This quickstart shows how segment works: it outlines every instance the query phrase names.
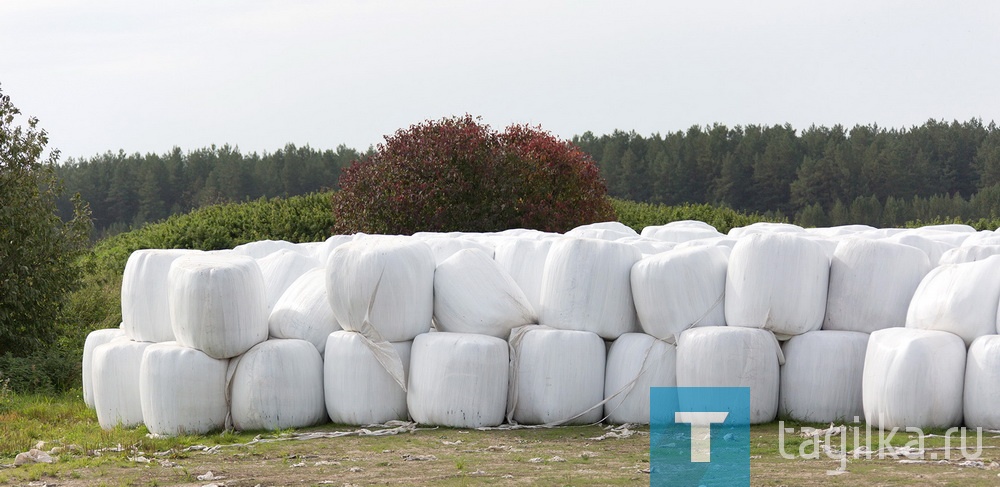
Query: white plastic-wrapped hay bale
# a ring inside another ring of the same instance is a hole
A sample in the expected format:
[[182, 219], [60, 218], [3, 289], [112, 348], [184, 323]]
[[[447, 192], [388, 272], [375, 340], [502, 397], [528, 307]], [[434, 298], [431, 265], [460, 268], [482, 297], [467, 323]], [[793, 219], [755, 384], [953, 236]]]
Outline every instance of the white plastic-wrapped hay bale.
[[438, 331], [485, 334], [505, 339], [513, 328], [537, 322], [535, 311], [515, 281], [491, 258], [484, 252], [474, 249], [465, 249], [457, 252], [437, 266], [434, 277], [434, 318]]
[[961, 246], [965, 247], [966, 246], [970, 247], [975, 246], [995, 246], [1000, 245], [1000, 234], [994, 231], [984, 230], [971, 235], [962, 242]]
[[565, 233], [566, 237], [584, 238], [588, 238], [613, 241], [621, 238], [638, 236], [638, 233], [633, 229], [622, 223], [615, 221], [610, 222], [603, 222], [581, 225]]
[[604, 396], [607, 401], [604, 406], [604, 414], [608, 422], [616, 424], [629, 423], [649, 424], [650, 408], [649, 388], [654, 387], [676, 387], [676, 347], [646, 334], [638, 333], [627, 333], [615, 340], [608, 351], [604, 387]]
[[82, 378], [83, 396], [85, 404], [92, 409], [94, 408], [94, 394], [92, 378], [93, 351], [99, 346], [106, 344], [117, 338], [126, 336], [124, 332], [121, 328], [115, 328], [111, 329], [102, 329], [93, 331], [87, 335], [85, 342], [82, 360]]
[[423, 239], [431, 248], [434, 254], [436, 264], [439, 265], [460, 250], [471, 249], [475, 249], [487, 254], [491, 259], [495, 250], [492, 247], [466, 238], [456, 237], [432, 237]]
[[627, 244], [592, 239], [572, 238], [562, 238], [553, 244], [545, 264], [542, 282], [541, 307], [539, 314], [540, 324], [554, 328], [595, 332], [603, 338], [614, 339], [624, 333], [638, 331], [637, 319], [632, 297], [630, 281], [631, 268], [641, 257], [639, 250]]
[[678, 244], [674, 248], [674, 250], [679, 250], [693, 248], [712, 247], [716, 247], [723, 251], [728, 257], [732, 250], [738, 240], [737, 238], [726, 236], [721, 237], [692, 240]]
[[997, 399], [1000, 395], [1000, 335], [990, 335], [977, 338], [968, 349], [964, 389], [964, 421], [967, 426], [972, 428], [979, 427], [992, 430], [1000, 429], [1000, 410], [997, 406]]
[[1000, 245], [976, 245], [972, 246], [963, 246], [950, 249], [943, 254], [937, 265], [943, 265], [973, 262], [979, 261], [995, 255], [1000, 255]]
[[800, 236], [816, 243], [821, 246], [826, 254], [828, 260], [832, 260], [834, 253], [840, 242], [841, 238], [837, 237], [828, 237], [806, 233]]
[[604, 341], [595, 333], [575, 330], [560, 330], [536, 326], [527, 326], [513, 331], [510, 341], [512, 351], [510, 389], [510, 417], [519, 424], [586, 424], [600, 421], [603, 409], [597, 406], [603, 399], [607, 347]]
[[176, 436], [190, 434], [203, 434], [224, 428], [229, 409], [226, 399], [226, 375], [229, 359], [215, 359], [196, 349], [180, 346], [175, 341], [151, 345], [146, 348], [139, 371], [140, 382], [139, 387], [142, 409], [143, 422], [151, 433], [166, 436]]
[[863, 415], [862, 390], [862, 381], [865, 357], [869, 335], [861, 332], [820, 330], [793, 337], [782, 345], [785, 362], [780, 369], [779, 415], [803, 422], [819, 422], [850, 421]]
[[965, 234], [972, 234], [976, 233], [975, 227], [965, 224], [939, 224], [935, 225], [927, 225], [913, 230], [925, 231], [943, 232]]
[[100, 426], [104, 429], [111, 429], [118, 425], [129, 427], [141, 424], [143, 419], [140, 396], [139, 370], [142, 360], [143, 352], [152, 343], [146, 342], [136, 342], [121, 337], [95, 348], [93, 352], [91, 373], [95, 408]]
[[179, 257], [195, 251], [176, 249], [165, 250], [153, 249], [142, 249], [134, 252], [129, 256], [122, 278], [121, 296], [122, 314], [122, 329], [130, 339], [138, 341], [161, 342], [175, 340], [171, 325], [168, 304], [168, 272], [173, 261]]
[[624, 243], [635, 246], [644, 255], [650, 255], [657, 254], [671, 250], [677, 245], [675, 243], [648, 238], [639, 236], [641, 237], [627, 237], [616, 240], [617, 242]]
[[944, 429], [961, 424], [963, 412], [963, 388], [966, 363], [966, 348], [961, 338], [948, 332], [905, 328], [890, 328], [872, 332], [866, 352], [863, 376], [863, 406], [866, 422], [877, 428], [908, 427]]
[[392, 342], [412, 340], [416, 335], [429, 331], [432, 319], [435, 263], [433, 253], [427, 244], [418, 239], [406, 237], [369, 237], [341, 245], [332, 251], [326, 266], [326, 285], [331, 307], [337, 320], [345, 330], [361, 331], [366, 317], [384, 340]]
[[727, 325], [733, 326], [768, 329], [781, 337], [795, 335], [820, 329], [825, 315], [830, 264], [824, 249], [816, 242], [788, 233], [757, 233], [741, 238], [734, 247], [729, 259], [726, 287], [725, 312]]
[[843, 240], [837, 248], [831, 262], [827, 303], [823, 329], [871, 332], [880, 329], [905, 326], [907, 310], [915, 291], [932, 266], [925, 253], [913, 247], [888, 241], [852, 238]]
[[675, 250], [642, 259], [633, 266], [630, 279], [633, 298], [643, 332], [658, 338], [676, 340], [676, 335], [693, 326], [726, 326], [724, 303], [728, 257], [724, 251], [716, 247], [694, 247], [686, 249]]
[[997, 310], [1000, 303], [1000, 280], [996, 277], [1000, 269], [1000, 256], [993, 256], [984, 260], [968, 263], [939, 266], [927, 274], [915, 291], [906, 315], [906, 328], [938, 330], [954, 333], [963, 339], [967, 345], [971, 344], [978, 336], [997, 333]]
[[260, 259], [280, 250], [288, 250], [308, 254], [309, 251], [290, 242], [282, 240], [262, 240], [239, 245], [232, 249], [235, 253], [256, 259]]
[[945, 252], [957, 246], [940, 241], [932, 240], [924, 236], [903, 232], [886, 238], [887, 241], [899, 243], [917, 248], [923, 251], [927, 254], [931, 264], [936, 266]]
[[839, 237], [859, 234], [864, 232], [868, 232], [877, 229], [867, 225], [855, 224], [853, 225], [844, 225], [831, 227], [813, 228], [806, 229], [806, 233], [827, 237]]
[[[360, 425], [383, 423], [393, 420], [407, 420], [406, 391], [387, 370], [376, 356], [383, 353], [380, 349], [373, 350], [362, 335], [355, 332], [339, 331], [329, 334], [324, 363], [324, 388], [327, 412], [332, 422], [341, 424]], [[411, 342], [397, 342], [390, 345], [401, 360], [404, 382], [409, 367]]]
[[276, 303], [270, 313], [268, 321], [269, 335], [275, 338], [301, 339], [311, 342], [320, 354], [323, 354], [329, 334], [341, 329], [330, 306], [326, 286], [326, 271], [322, 268], [315, 268], [302, 275], [290, 286]]
[[324, 266], [329, 255], [335, 248], [343, 244], [353, 241], [356, 237], [353, 235], [333, 235], [324, 241], [316, 243], [316, 245], [308, 247], [311, 251], [309, 255], [318, 261], [322, 267]]
[[735, 227], [730, 229], [728, 236], [738, 238], [759, 233], [766, 233], [770, 234], [777, 233], [805, 233], [805, 229], [801, 226], [785, 223], [757, 222], [744, 227]]
[[407, 405], [411, 418], [418, 423], [463, 428], [474, 428], [500, 425], [503, 421], [507, 400], [509, 355], [507, 342], [493, 336], [459, 333], [436, 332], [420, 334], [412, 342], [407, 393]]
[[503, 270], [507, 272], [523, 292], [534, 310], [538, 313], [541, 309], [541, 300], [542, 278], [546, 260], [551, 247], [555, 240], [550, 238], [538, 239], [517, 238], [501, 241], [495, 248], [494, 259]]
[[227, 376], [229, 384], [231, 417], [234, 427], [239, 430], [272, 430], [310, 426], [323, 422], [326, 417], [324, 394], [323, 359], [310, 342], [293, 339], [274, 339], [258, 344], [241, 356], [230, 361]]
[[681, 221], [670, 222], [664, 225], [644, 227], [641, 233], [641, 236], [662, 241], [678, 243], [708, 238], [715, 238], [725, 236], [710, 224], [699, 221], [685, 220]]
[[173, 332], [179, 344], [201, 350], [213, 358], [223, 359], [238, 356], [266, 339], [268, 334], [268, 315], [264, 279], [256, 261], [246, 256], [196, 253], [180, 257], [174, 261], [168, 274], [169, 290], [169, 309]]
[[321, 267], [320, 262], [309, 255], [290, 250], [280, 250], [257, 260], [259, 266], [264, 279], [267, 303], [267, 307], [270, 311], [276, 302], [297, 279], [310, 270]]
[[722, 326], [716, 327], [701, 327], [688, 329], [681, 335], [677, 351], [677, 387], [750, 387], [751, 423], [766, 423], [774, 420], [777, 414], [779, 390], [779, 367], [781, 352], [777, 341], [770, 331], [758, 329]]

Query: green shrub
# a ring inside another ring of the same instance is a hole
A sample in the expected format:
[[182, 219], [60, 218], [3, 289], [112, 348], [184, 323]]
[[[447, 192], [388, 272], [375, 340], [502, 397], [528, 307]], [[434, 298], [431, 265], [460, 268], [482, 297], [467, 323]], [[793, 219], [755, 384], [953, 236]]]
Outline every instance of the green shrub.
[[91, 226], [87, 208], [78, 198], [74, 198], [72, 217], [64, 222], [58, 217], [56, 200], [63, 189], [53, 169], [58, 159], [58, 151], [51, 151], [45, 156], [46, 132], [37, 127], [38, 120], [31, 117], [25, 127], [14, 124], [21, 112], [11, 104], [9, 97], [0, 92], [0, 353], [21, 356], [52, 346], [57, 337], [56, 328], [52, 326], [66, 297], [77, 281], [80, 270], [76, 264], [78, 256], [85, 251]]
[[515, 125], [499, 134], [468, 115], [464, 117], [429, 121], [397, 132], [368, 157], [356, 162], [341, 175], [338, 192], [334, 196], [335, 230], [343, 233], [366, 232], [371, 233], [410, 234], [420, 231], [494, 231], [517, 227], [553, 231], [565, 231], [582, 224], [613, 219], [613, 213], [606, 197], [606, 188], [592, 159], [573, 145], [537, 128]]

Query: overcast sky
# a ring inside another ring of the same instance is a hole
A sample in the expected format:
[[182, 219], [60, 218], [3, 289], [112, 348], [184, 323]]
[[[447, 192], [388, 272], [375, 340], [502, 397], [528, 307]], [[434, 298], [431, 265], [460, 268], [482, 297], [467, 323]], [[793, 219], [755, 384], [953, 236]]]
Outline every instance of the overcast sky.
[[728, 125], [791, 123], [795, 127], [870, 124], [908, 128], [930, 119], [1000, 121], [1000, 2], [994, 1], [562, 1], [210, 1], [0, 0], [0, 87], [25, 114], [38, 117], [63, 157], [87, 157], [110, 150], [164, 153], [175, 145], [187, 150], [228, 143], [246, 152], [274, 151], [289, 142], [324, 149], [343, 144], [360, 149], [381, 142], [382, 136], [423, 120], [470, 113], [499, 129], [513, 122], [536, 124], [565, 138], [590, 130], [599, 135], [617, 129], [665, 133], [718, 122]]

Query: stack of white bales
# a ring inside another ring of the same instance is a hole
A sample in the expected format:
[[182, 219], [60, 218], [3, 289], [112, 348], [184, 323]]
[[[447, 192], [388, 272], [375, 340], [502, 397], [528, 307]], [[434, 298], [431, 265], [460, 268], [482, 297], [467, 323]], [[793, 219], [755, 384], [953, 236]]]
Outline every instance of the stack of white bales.
[[[964, 409], [969, 409], [975, 421], [989, 422], [980, 412], [993, 408], [994, 398], [976, 394], [1000, 381], [1000, 370], [976, 367], [983, 362], [981, 354], [989, 350], [988, 342], [997, 331], [997, 308], [1000, 303], [1000, 283], [995, 277], [1000, 268], [1000, 256], [993, 256], [981, 261], [937, 266], [926, 275], [915, 292], [907, 312], [905, 329], [880, 330], [872, 335], [866, 358], [864, 377], [864, 408], [867, 422], [884, 427], [902, 426], [947, 428], [961, 424]], [[966, 348], [981, 339], [985, 342], [974, 347], [967, 356]], [[974, 371], [966, 375], [967, 367]]]
[[344, 330], [330, 335], [325, 348], [324, 384], [327, 412], [336, 423], [364, 424], [406, 419], [407, 379], [420, 372], [409, 367], [412, 339], [430, 330], [433, 310], [435, 257], [429, 245], [415, 238], [373, 236], [358, 239], [338, 247], [331, 252], [326, 267], [326, 287], [333, 314]]
[[[276, 340], [262, 344], [268, 337], [267, 287], [257, 261], [244, 257], [203, 253], [182, 257], [172, 265], [169, 277], [171, 316], [179, 347], [164, 352], [163, 363], [173, 366], [152, 376], [143, 386], [153, 398], [150, 403], [163, 403], [163, 395], [177, 387], [170, 383], [189, 379], [180, 357], [187, 352], [180, 347], [193, 348], [220, 362], [231, 359], [221, 389], [228, 403], [232, 422], [237, 428], [256, 429], [276, 429], [311, 425], [323, 419], [324, 404], [320, 393], [322, 364], [317, 350], [311, 343], [300, 340]], [[171, 413], [160, 411], [152, 414], [161, 418]], [[189, 395], [179, 395], [182, 401], [194, 399]]]
[[183, 250], [139, 250], [130, 255], [124, 272], [121, 296], [123, 321], [120, 335], [110, 330], [99, 330], [88, 336], [89, 353], [85, 345], [84, 368], [85, 399], [89, 388], [101, 427], [111, 428], [118, 424], [133, 426], [143, 422], [141, 403], [139, 371], [144, 351], [151, 343], [174, 340], [174, 335], [169, 314], [168, 289], [168, 274], [173, 261], [192, 252]]
[[821, 327], [825, 311], [829, 278], [829, 259], [822, 245], [801, 235], [805, 232], [801, 228], [788, 225], [757, 225], [729, 232], [740, 237], [729, 256], [725, 285], [724, 309], [726, 326], [699, 327], [688, 329], [680, 335], [677, 356], [677, 385], [682, 386], [712, 386], [751, 387], [751, 421], [755, 423], [772, 421], [778, 410], [780, 376], [779, 367], [783, 360], [777, 338], [788, 338], [817, 330]]
[[914, 291], [931, 266], [926, 254], [917, 248], [887, 241], [848, 237], [840, 240], [831, 261], [826, 311], [822, 329], [793, 337], [784, 344], [785, 363], [781, 369], [779, 412], [782, 416], [802, 421], [825, 422], [862, 417], [862, 380], [869, 332], [891, 327], [900, 327], [905, 324], [906, 312]]
[[[257, 255], [264, 261], [317, 263], [300, 248], [286, 242], [261, 242], [244, 246], [237, 251], [220, 252], [141, 250], [130, 256], [123, 279], [123, 331], [131, 340], [123, 339], [92, 347], [84, 380], [93, 383], [93, 399], [103, 428], [144, 422], [153, 434], [168, 435], [206, 432], [224, 427], [228, 415], [238, 429], [276, 429], [311, 425], [326, 419], [322, 393], [322, 360], [314, 344], [300, 340], [268, 340], [267, 284], [256, 260], [246, 255]], [[294, 273], [309, 266], [275, 265], [270, 284], [287, 287], [289, 268]], [[290, 336], [318, 326], [300, 318], [297, 325], [278, 327]], [[96, 345], [115, 332], [102, 329], [89, 335], [88, 342]]]
[[[360, 425], [399, 419], [458, 427], [495, 426], [505, 421], [535, 424], [649, 422], [648, 389], [657, 386], [750, 386], [753, 423], [770, 421], [778, 414], [803, 421], [824, 422], [864, 415], [875, 426], [955, 426], [965, 414], [967, 424], [1000, 427], [991, 402], [1000, 381], [995, 358], [1000, 282], [990, 278], [1000, 267], [1000, 257], [991, 257], [992, 232], [974, 233], [968, 227], [876, 230], [861, 226], [809, 230], [786, 224], [756, 224], [722, 235], [699, 221], [646, 228], [642, 237], [614, 222], [583, 226], [564, 237], [521, 229], [493, 234], [422, 234], [414, 237], [342, 236], [307, 246], [265, 240], [225, 252], [143, 251], [133, 254], [124, 280], [122, 329], [94, 332], [85, 347], [85, 398], [94, 404], [103, 427], [144, 421], [154, 434], [199, 433], [222, 427], [227, 417], [239, 429], [270, 429], [301, 426], [325, 420]], [[934, 397], [914, 405], [914, 397]]]
[[[638, 331], [637, 320], [629, 279], [632, 266], [641, 258], [642, 252], [636, 247], [626, 243], [589, 238], [565, 237], [552, 242], [544, 265], [538, 314], [540, 326], [529, 326], [516, 330], [510, 336], [511, 358], [510, 393], [508, 417], [512, 422], [531, 424], [568, 424], [594, 422], [602, 418], [607, 347], [603, 339], [614, 340], [623, 334]], [[612, 225], [602, 225], [609, 231], [615, 231]]]
[[634, 302], [643, 334], [627, 333], [614, 342], [608, 354], [605, 388], [605, 414], [611, 422], [649, 423], [649, 388], [676, 386], [677, 344], [679, 335], [689, 328], [697, 326], [725, 326], [724, 299], [728, 255], [725, 251], [713, 245], [674, 250], [645, 258], [633, 265], [630, 276]]

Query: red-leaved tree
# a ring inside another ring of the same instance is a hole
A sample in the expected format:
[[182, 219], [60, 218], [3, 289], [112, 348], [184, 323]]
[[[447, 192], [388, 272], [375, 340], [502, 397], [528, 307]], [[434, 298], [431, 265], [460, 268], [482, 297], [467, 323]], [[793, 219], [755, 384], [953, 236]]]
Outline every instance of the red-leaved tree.
[[334, 194], [335, 231], [343, 233], [361, 232], [395, 234], [409, 234], [419, 231], [493, 231], [511, 228], [532, 228], [547, 231], [565, 231], [582, 224], [613, 219], [614, 213], [606, 194], [606, 188], [592, 159], [573, 145], [535, 127], [514, 124], [500, 134], [471, 116], [467, 115], [418, 124], [387, 137], [374, 154], [353, 164], [341, 174], [339, 191]]

